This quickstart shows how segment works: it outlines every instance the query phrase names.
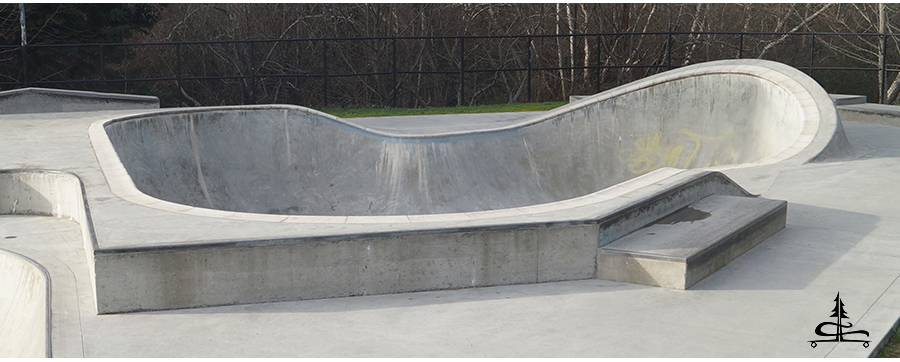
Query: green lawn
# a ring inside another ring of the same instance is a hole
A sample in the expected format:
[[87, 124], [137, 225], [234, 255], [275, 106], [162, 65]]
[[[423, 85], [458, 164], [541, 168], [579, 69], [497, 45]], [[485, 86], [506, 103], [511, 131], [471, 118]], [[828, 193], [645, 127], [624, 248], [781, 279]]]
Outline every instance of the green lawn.
[[883, 358], [900, 358], [900, 326], [893, 328], [890, 338], [878, 353], [876, 357]]
[[432, 108], [388, 108], [366, 107], [322, 107], [316, 109], [342, 118], [391, 116], [416, 115], [454, 114], [471, 113], [521, 112], [526, 111], [543, 111], [552, 109], [567, 104], [567, 102], [544, 102], [542, 103], [521, 103], [475, 106], [448, 107]]

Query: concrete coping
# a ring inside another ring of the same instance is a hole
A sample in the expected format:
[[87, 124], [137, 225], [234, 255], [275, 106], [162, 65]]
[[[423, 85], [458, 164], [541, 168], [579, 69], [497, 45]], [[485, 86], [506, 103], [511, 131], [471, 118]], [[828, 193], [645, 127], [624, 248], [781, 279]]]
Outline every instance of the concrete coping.
[[107, 124], [152, 116], [206, 111], [272, 109], [292, 109], [318, 116], [343, 128], [375, 138], [383, 137], [400, 140], [448, 138], [514, 131], [570, 113], [605, 100], [665, 83], [692, 77], [716, 74], [730, 74], [756, 77], [769, 81], [794, 96], [801, 107], [803, 125], [800, 133], [790, 145], [778, 153], [754, 162], [705, 168], [718, 171], [776, 164], [800, 164], [816, 160], [832, 148], [840, 149], [849, 147], [831, 98], [815, 81], [796, 69], [780, 63], [762, 60], [724, 60], [688, 66], [642, 79], [549, 111], [542, 115], [511, 124], [488, 129], [447, 132], [423, 136], [395, 133], [372, 129], [322, 112], [298, 106], [282, 105], [217, 107], [179, 109], [139, 114], [126, 117], [95, 122], [89, 127], [89, 134], [102, 170], [113, 194], [136, 204], [160, 210], [185, 214], [237, 220], [322, 224], [423, 223], [512, 217], [557, 211], [613, 199], [625, 193], [663, 180], [678, 173], [672, 170], [660, 170], [584, 196], [550, 203], [497, 210], [442, 214], [367, 216], [325, 216], [261, 214], [216, 210], [179, 204], [158, 199], [145, 194], [137, 189], [120, 160], [104, 128]]

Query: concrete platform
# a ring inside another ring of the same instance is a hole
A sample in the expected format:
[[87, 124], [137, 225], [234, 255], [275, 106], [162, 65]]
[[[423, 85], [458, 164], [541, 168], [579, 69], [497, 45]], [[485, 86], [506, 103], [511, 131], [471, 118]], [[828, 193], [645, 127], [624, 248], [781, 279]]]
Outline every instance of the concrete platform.
[[598, 278], [609, 280], [678, 289], [687, 289], [784, 228], [788, 203], [783, 201], [733, 196], [712, 195], [700, 200], [660, 219], [620, 239], [600, 248], [597, 263]]
[[900, 119], [900, 110], [897, 106], [868, 103], [860, 104], [845, 105], [837, 107], [842, 120], [873, 124], [879, 124], [893, 126], [900, 126], [897, 119]]
[[76, 112], [106, 110], [146, 109], [154, 109], [159, 108], [159, 101], [156, 97], [121, 94], [115, 94], [84, 91], [66, 90], [31, 87], [6, 91], [0, 91], [0, 114], [48, 113], [55, 112]]
[[835, 106], [857, 105], [866, 104], [867, 102], [867, 96], [857, 95], [834, 94], [830, 94], [830, 96], [834, 102]]

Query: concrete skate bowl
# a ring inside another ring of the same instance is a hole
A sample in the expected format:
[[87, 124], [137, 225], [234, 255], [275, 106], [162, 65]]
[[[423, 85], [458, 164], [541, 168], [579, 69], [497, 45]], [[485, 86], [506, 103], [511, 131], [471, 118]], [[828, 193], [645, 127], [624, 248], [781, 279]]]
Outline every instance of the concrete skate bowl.
[[846, 149], [846, 139], [829, 96], [810, 78], [793, 68], [769, 61], [720, 61], [691, 66], [649, 77], [559, 108], [536, 118], [496, 129], [417, 136], [380, 132], [311, 109], [283, 105], [187, 109], [147, 114], [103, 122], [101, 130], [92, 131], [92, 138], [111, 143], [131, 181], [111, 186], [121, 195], [134, 195], [133, 189], [165, 202], [152, 207], [177, 210], [176, 204], [224, 211], [220, 216], [239, 217], [243, 213], [345, 217], [391, 215], [421, 215], [486, 211], [557, 202], [596, 192], [663, 167], [724, 169], [786, 162], [803, 163]]

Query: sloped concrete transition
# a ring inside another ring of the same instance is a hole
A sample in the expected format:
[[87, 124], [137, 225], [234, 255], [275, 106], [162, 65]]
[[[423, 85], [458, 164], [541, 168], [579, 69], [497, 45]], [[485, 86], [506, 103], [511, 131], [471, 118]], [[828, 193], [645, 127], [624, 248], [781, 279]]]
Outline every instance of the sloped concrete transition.
[[140, 97], [89, 94], [33, 89], [15, 91], [18, 98], [37, 93], [53, 99], [52, 104], [28, 102], [7, 106], [0, 93], [0, 113], [35, 113], [18, 121], [6, 121], [12, 132], [23, 131], [25, 123], [66, 117], [74, 113], [41, 114], [37, 112], [76, 112], [100, 109], [83, 106], [100, 98], [108, 111], [81, 114], [85, 138], [72, 141], [82, 156], [36, 164], [34, 160], [4, 160], [5, 171], [0, 172], [0, 214], [56, 216], [80, 223], [97, 313], [102, 314], [599, 278], [686, 289], [785, 226], [786, 202], [755, 197], [720, 171], [765, 173], [810, 162], [843, 157], [852, 152], [831, 99], [815, 81], [795, 69], [770, 61], [738, 60], [693, 65], [653, 76], [589, 97], [529, 119], [487, 129], [415, 134], [379, 129], [298, 106], [280, 105], [147, 110], [155, 104]]

